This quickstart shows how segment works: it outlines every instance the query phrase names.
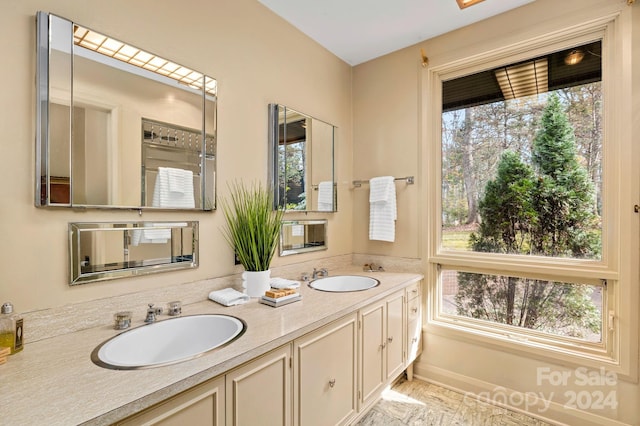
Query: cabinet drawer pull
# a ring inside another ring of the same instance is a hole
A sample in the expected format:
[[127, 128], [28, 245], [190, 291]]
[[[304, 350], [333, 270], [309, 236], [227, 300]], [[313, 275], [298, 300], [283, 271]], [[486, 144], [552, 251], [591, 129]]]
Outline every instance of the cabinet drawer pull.
[[419, 312], [418, 311], [418, 309], [419, 308], [416, 307], [412, 308], [412, 312], [415, 313]]
[[384, 342], [378, 347], [382, 350], [385, 349], [386, 345], [386, 342]]
[[388, 342], [391, 343], [393, 342], [393, 336], [389, 337], [388, 338]]
[[417, 336], [416, 338], [415, 336], [412, 340], [413, 343], [416, 343], [418, 340]]
[[336, 381], [335, 379], [332, 379], [329, 381], [329, 385], [332, 389], [334, 386]]
[[413, 294], [417, 294], [418, 290], [417, 289], [413, 289], [412, 292]]

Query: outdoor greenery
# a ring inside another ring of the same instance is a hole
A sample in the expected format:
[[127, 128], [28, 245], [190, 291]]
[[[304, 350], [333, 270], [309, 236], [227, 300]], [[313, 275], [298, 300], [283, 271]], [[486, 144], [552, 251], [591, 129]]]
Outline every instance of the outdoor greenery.
[[[499, 146], [497, 134], [480, 136], [489, 128], [480, 117], [489, 118], [487, 111], [506, 113], [512, 106], [505, 102], [467, 109], [463, 119], [450, 122], [459, 126], [449, 141], [454, 149], [444, 157], [443, 192], [443, 239], [458, 231], [447, 233], [447, 228], [461, 223], [473, 224], [476, 231], [470, 233], [467, 248], [473, 251], [519, 255], [599, 259], [601, 255], [601, 238], [599, 210], [600, 150], [599, 118], [595, 119], [599, 106], [599, 83], [547, 94], [545, 104], [540, 104], [530, 99], [521, 101], [508, 118], [500, 114], [494, 120], [505, 119], [502, 127], [513, 127]], [[474, 274], [458, 272], [458, 292], [455, 299], [458, 314], [465, 316], [582, 338], [588, 333], [600, 333], [601, 313], [591, 299], [594, 286], [508, 276]], [[575, 122], [589, 127], [588, 131], [570, 123], [570, 114], [581, 117]], [[581, 134], [582, 141], [578, 144], [575, 133]], [[460, 167], [451, 167], [456, 161]]]
[[[504, 151], [509, 150], [519, 154], [523, 163], [531, 165], [533, 142], [539, 129], [545, 105], [545, 95], [540, 95], [458, 109], [444, 113], [442, 123], [442, 211], [443, 231], [447, 232], [451, 228], [466, 224], [475, 224], [479, 223], [478, 204], [488, 181], [496, 176], [498, 163]], [[602, 117], [602, 95], [600, 81], [587, 84], [560, 89], [555, 92], [574, 133], [578, 161], [593, 182], [599, 214], [601, 205]]]
[[304, 190], [305, 151], [306, 141], [300, 141], [296, 142], [279, 145], [278, 150], [279, 159], [278, 163], [280, 168], [279, 173], [281, 177], [280, 185], [281, 203], [285, 204], [287, 210], [306, 210], [306, 194]]
[[248, 186], [241, 182], [235, 182], [228, 186], [230, 193], [229, 198], [221, 198], [221, 204], [227, 226], [222, 230], [224, 237], [234, 250], [240, 262], [244, 267], [246, 271], [265, 271], [269, 269], [278, 241], [283, 213], [282, 209], [274, 210], [274, 203], [273, 192], [259, 183], [254, 183]]

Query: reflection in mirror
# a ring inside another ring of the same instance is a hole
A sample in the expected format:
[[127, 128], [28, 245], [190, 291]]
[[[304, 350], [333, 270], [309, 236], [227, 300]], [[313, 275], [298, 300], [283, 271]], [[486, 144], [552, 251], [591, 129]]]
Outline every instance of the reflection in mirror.
[[198, 267], [198, 222], [134, 222], [132, 223], [69, 223], [69, 232], [71, 256], [70, 285], [83, 284], [89, 282], [188, 268]]
[[299, 220], [283, 221], [281, 229], [280, 238], [279, 255], [284, 256], [314, 251], [327, 250], [327, 245], [326, 241], [327, 219], [323, 220]]
[[279, 207], [284, 207], [286, 211], [302, 211], [333, 212], [337, 211], [337, 198], [334, 171], [334, 150], [335, 126], [296, 111], [281, 105], [269, 104], [269, 128], [270, 160], [269, 169], [272, 176], [275, 203]]
[[[38, 74], [37, 179], [36, 206], [187, 209], [210, 210], [215, 208], [216, 99], [217, 87], [215, 80], [200, 73], [56, 16], [38, 12]], [[159, 191], [155, 200], [152, 196], [154, 191]], [[149, 134], [149, 126], [156, 126]]]

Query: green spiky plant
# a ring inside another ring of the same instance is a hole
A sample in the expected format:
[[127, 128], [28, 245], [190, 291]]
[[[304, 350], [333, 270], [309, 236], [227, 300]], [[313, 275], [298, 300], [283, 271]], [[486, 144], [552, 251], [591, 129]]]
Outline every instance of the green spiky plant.
[[248, 186], [241, 182], [228, 183], [229, 197], [221, 199], [221, 204], [227, 225], [222, 231], [225, 238], [235, 252], [240, 262], [244, 267], [246, 271], [265, 271], [269, 269], [278, 241], [284, 210], [280, 209], [274, 210], [274, 200], [273, 193], [266, 188], [260, 183], [253, 183]]

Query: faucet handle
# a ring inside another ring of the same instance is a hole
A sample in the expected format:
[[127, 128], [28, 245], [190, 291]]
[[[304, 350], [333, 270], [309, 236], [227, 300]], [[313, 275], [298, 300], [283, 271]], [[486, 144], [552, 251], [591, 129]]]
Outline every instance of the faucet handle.
[[374, 263], [369, 263], [371, 264], [366, 263], [365, 265], [364, 263], [363, 270], [365, 272], [377, 272], [375, 271], [383, 272], [385, 271], [383, 267]]
[[168, 306], [168, 315], [171, 316], [177, 316], [181, 314], [181, 309], [182, 309], [180, 301], [172, 301], [174, 302], [169, 302]]
[[132, 312], [130, 311], [121, 311], [114, 314], [114, 329], [119, 330], [123, 330], [129, 328], [131, 324]]
[[308, 282], [310, 279], [309, 274], [305, 272], [301, 274], [300, 280], [304, 282]]

